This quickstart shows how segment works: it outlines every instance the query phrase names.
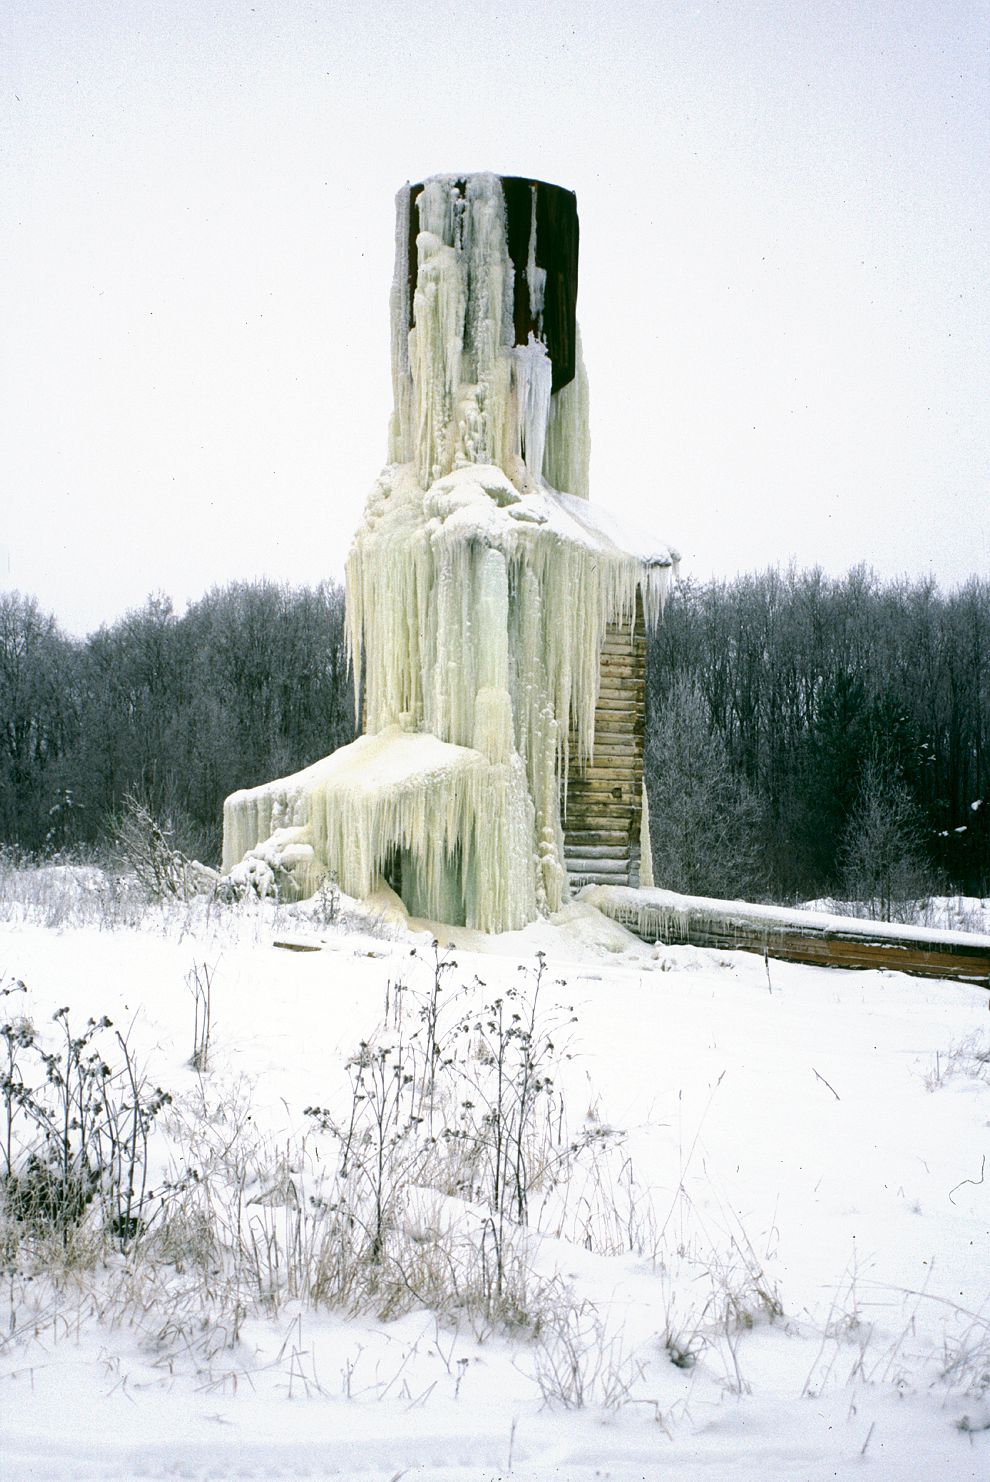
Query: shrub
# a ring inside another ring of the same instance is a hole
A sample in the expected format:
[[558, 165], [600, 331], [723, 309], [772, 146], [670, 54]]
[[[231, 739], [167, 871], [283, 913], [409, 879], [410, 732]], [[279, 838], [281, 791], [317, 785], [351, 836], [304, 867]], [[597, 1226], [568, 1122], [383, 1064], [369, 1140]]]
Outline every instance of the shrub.
[[864, 902], [868, 914], [875, 919], [913, 921], [918, 900], [934, 892], [938, 879], [923, 855], [921, 819], [890, 746], [877, 744], [863, 762], [858, 789], [840, 852], [843, 891], [850, 899]]
[[[73, 1032], [67, 1007], [55, 1012], [56, 1044], [51, 1048], [26, 1015], [7, 1018], [0, 1028], [6, 1054], [0, 1077], [3, 1114], [3, 1165], [0, 1175], [4, 1212], [26, 1237], [55, 1233], [66, 1247], [94, 1201], [100, 1207], [105, 1231], [124, 1250], [142, 1229], [148, 1200], [147, 1163], [149, 1132], [156, 1117], [171, 1098], [161, 1087], [150, 1088], [139, 1074], [127, 1039], [116, 1030], [112, 1036], [117, 1050], [103, 1054], [112, 1025], [109, 1017], [89, 1018], [82, 1032]], [[3, 990], [4, 996], [27, 990], [18, 982]]]
[[688, 894], [747, 899], [760, 895], [765, 888], [764, 838], [759, 804], [744, 776], [733, 768], [724, 738], [712, 725], [706, 699], [695, 682], [683, 676], [675, 678], [663, 696], [658, 716], [647, 741], [646, 776], [653, 830], [653, 873], [659, 887]]
[[114, 851], [124, 867], [132, 872], [151, 899], [185, 898], [191, 890], [191, 862], [173, 846], [174, 831], [170, 820], [156, 818], [146, 805], [132, 794], [125, 794], [120, 812], [112, 820], [111, 832]]

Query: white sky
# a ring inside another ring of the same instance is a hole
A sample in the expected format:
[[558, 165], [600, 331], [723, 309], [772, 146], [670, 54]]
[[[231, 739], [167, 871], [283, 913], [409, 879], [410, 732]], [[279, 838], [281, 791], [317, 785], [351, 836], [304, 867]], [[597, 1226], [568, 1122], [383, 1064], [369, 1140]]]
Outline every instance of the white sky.
[[790, 560], [839, 572], [863, 560], [885, 575], [934, 573], [945, 586], [990, 571], [987, 396], [990, 103], [987, 0], [664, 0], [453, 3], [449, 0], [6, 0], [0, 37], [0, 581], [31, 593], [79, 634], [164, 590], [180, 608], [215, 584], [263, 575], [305, 584], [339, 572], [366, 493], [383, 462], [390, 401], [387, 310], [396, 187], [434, 172], [486, 169], [547, 179], [577, 191], [582, 233], [579, 309], [592, 392], [592, 497], [679, 544], [686, 572], [706, 577]]

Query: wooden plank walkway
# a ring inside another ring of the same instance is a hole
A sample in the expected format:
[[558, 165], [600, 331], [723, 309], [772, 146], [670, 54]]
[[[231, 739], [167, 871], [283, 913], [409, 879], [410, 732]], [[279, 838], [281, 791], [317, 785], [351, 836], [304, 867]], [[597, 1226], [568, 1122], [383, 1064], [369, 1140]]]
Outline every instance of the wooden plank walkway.
[[684, 896], [664, 891], [590, 885], [579, 896], [647, 941], [747, 951], [782, 959], [832, 967], [894, 970], [925, 977], [962, 980], [990, 990], [990, 936], [897, 925], [776, 907]]

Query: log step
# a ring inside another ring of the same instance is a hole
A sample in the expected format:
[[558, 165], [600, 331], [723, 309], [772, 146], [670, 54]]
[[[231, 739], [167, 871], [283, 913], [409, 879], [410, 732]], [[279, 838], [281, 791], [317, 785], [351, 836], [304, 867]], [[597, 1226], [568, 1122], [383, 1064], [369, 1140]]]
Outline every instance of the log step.
[[587, 861], [628, 861], [629, 851], [629, 840], [627, 836], [620, 844], [602, 845], [590, 840], [578, 842], [568, 835], [565, 839], [565, 855], [569, 860], [572, 856]]
[[570, 884], [573, 891], [581, 891], [586, 885], [627, 886], [628, 882], [628, 873], [620, 876], [602, 875], [595, 872], [573, 872], [569, 870]]
[[565, 856], [565, 863], [570, 876], [578, 875], [586, 878], [592, 876], [608, 879], [612, 883], [625, 883], [629, 869], [628, 857], [616, 861], [588, 859]]
[[633, 759], [628, 761], [605, 758], [600, 760], [597, 756], [592, 762], [586, 764], [575, 773], [570, 774], [572, 780], [611, 783], [613, 778], [617, 782], [636, 782], [642, 778], [642, 764]]
[[611, 785], [601, 782], [586, 782], [579, 778], [571, 778], [568, 788], [568, 798], [573, 802], [584, 801], [588, 802], [597, 801], [608, 803], [612, 801], [621, 801], [637, 806], [641, 803], [640, 786], [625, 782], [618, 781]]
[[578, 853], [588, 854], [592, 848], [617, 848], [625, 851], [628, 847], [629, 834], [627, 829], [568, 829], [565, 834], [565, 849], [572, 849]]

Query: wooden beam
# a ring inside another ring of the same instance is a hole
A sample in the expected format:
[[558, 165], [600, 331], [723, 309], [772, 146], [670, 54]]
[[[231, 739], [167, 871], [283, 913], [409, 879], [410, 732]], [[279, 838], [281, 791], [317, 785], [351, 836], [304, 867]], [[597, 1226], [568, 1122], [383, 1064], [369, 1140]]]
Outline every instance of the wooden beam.
[[990, 938], [914, 928], [781, 908], [674, 895], [660, 890], [624, 891], [584, 891], [581, 896], [645, 940], [744, 951], [786, 960], [831, 967], [899, 971], [918, 976], [961, 980], [990, 989]]

